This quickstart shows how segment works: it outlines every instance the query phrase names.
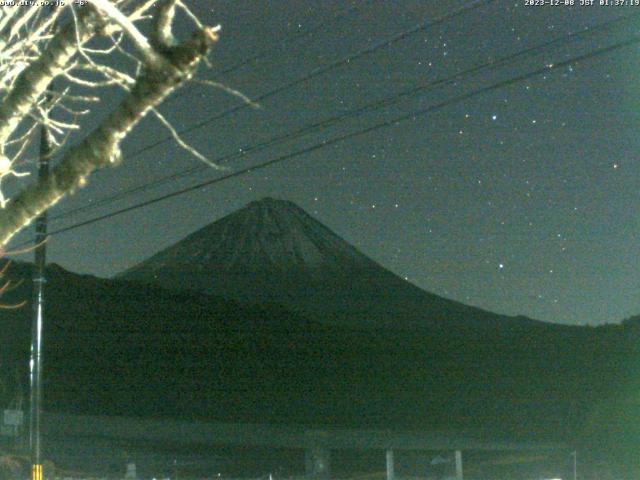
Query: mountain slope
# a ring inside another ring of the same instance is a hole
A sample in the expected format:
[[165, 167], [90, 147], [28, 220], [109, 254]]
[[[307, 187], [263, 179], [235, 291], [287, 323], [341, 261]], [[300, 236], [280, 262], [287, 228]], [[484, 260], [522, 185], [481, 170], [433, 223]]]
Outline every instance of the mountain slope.
[[520, 317], [516, 318], [497, 315], [428, 293], [407, 282], [367, 257], [293, 203], [265, 197], [203, 228], [120, 275], [127, 280], [191, 289], [250, 303], [276, 302], [325, 322], [344, 326], [410, 328], [440, 325], [448, 327], [473, 325], [491, 328], [502, 325], [517, 326], [539, 323]]
[[[273, 305], [249, 306], [200, 293], [78, 275], [52, 265], [48, 270], [44, 340], [45, 410], [73, 413], [289, 424], [304, 424], [405, 430], [439, 428], [469, 430], [491, 438], [577, 440], [585, 452], [627, 449], [635, 460], [640, 436], [636, 423], [628, 421], [637, 411], [640, 371], [637, 324], [594, 328], [520, 323], [521, 329], [435, 328], [412, 330], [365, 329], [322, 325]], [[7, 406], [15, 369], [26, 392], [31, 308], [0, 311], [4, 341], [0, 350], [0, 400]], [[29, 280], [1, 299], [9, 303], [32, 298]], [[30, 266], [16, 263], [8, 270], [12, 279], [30, 279]]]
[[[466, 328], [411, 331], [364, 330], [322, 325], [272, 305], [248, 306], [199, 293], [163, 289], [156, 286], [77, 275], [55, 266], [48, 268], [44, 339], [46, 406], [48, 410], [95, 414], [193, 418], [252, 422], [295, 423], [405, 429], [434, 427], [488, 429], [495, 434], [527, 434], [565, 431], [580, 420], [581, 406], [601, 397], [616, 384], [625, 385], [636, 373], [637, 349], [624, 348], [624, 361], [619, 357], [621, 346], [635, 344], [620, 327], [603, 336], [593, 329], [556, 326], [500, 331]], [[3, 333], [10, 340], [0, 350], [0, 383], [10, 383], [15, 365], [27, 379], [30, 308], [2, 311]], [[28, 281], [9, 295], [8, 302], [32, 298]], [[12, 279], [29, 278], [29, 265], [15, 264], [10, 268]], [[584, 374], [584, 365], [590, 365], [588, 376]]]

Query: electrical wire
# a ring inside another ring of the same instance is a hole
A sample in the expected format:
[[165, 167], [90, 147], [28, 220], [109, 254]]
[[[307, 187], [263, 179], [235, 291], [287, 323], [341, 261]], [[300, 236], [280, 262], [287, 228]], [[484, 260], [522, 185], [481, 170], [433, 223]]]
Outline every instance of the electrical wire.
[[539, 75], [545, 74], [554, 69], [559, 69], [627, 47], [635, 44], [640, 43], [640, 36], [634, 36], [623, 41], [580, 55], [555, 63], [553, 67], [547, 66], [489, 85], [421, 109], [345, 134], [337, 136], [332, 138], [253, 166], [248, 167], [217, 178], [209, 180], [145, 201], [49, 232], [51, 236], [61, 234], [88, 225], [105, 220], [172, 198], [243, 175], [254, 172], [344, 141], [370, 133], [388, 127], [397, 125], [408, 120], [413, 120], [417, 118], [479, 95], [503, 88]]
[[[354, 4], [344, 12], [340, 12], [333, 16], [333, 21], [329, 21], [325, 20], [317, 23], [309, 29], [279, 41], [276, 45], [264, 48], [249, 57], [222, 70], [213, 72], [212, 77], [207, 80], [217, 80], [232, 73], [256, 62], [265, 57], [285, 48], [289, 48], [291, 44], [297, 42], [314, 34], [326, 28], [330, 25], [334, 25], [335, 21], [343, 20], [349, 18], [349, 15], [361, 8], [362, 4]], [[172, 101], [187, 95], [188, 91], [182, 90], [168, 98], [167, 101]]]
[[[407, 38], [414, 34], [444, 23], [463, 14], [492, 3], [497, 0], [474, 0], [425, 24], [421, 23], [416, 25], [409, 29], [400, 32], [384, 40], [379, 41], [370, 46], [359, 50], [338, 60], [316, 68], [298, 78], [280, 85], [251, 99], [253, 104], [262, 102], [278, 94], [342, 66], [347, 65], [354, 61]], [[231, 107], [208, 119], [197, 123], [184, 129], [177, 131], [179, 136], [197, 130], [218, 120], [249, 107], [249, 103], [243, 103]], [[170, 135], [139, 149], [125, 156], [130, 159], [175, 139]]]
[[[484, 71], [505, 66], [516, 60], [539, 55], [549, 48], [561, 44], [578, 40], [586, 34], [592, 34], [608, 30], [623, 22], [638, 18], [640, 14], [636, 13], [611, 20], [594, 26], [586, 27], [582, 29], [543, 43], [470, 68], [450, 76], [404, 90], [395, 94], [327, 119], [308, 124], [294, 131], [272, 137], [260, 143], [240, 148], [238, 152], [229, 153], [213, 160], [219, 164], [231, 160], [245, 157], [249, 154], [257, 153], [268, 148], [300, 137], [347, 119], [359, 116], [394, 104], [403, 98], [423, 93], [434, 88], [459, 81], [468, 76], [475, 75]], [[171, 181], [209, 169], [205, 166], [199, 166], [171, 174], [104, 198], [93, 203], [64, 211], [57, 215], [51, 217], [51, 220], [59, 220], [118, 201], [129, 196], [161, 185]]]

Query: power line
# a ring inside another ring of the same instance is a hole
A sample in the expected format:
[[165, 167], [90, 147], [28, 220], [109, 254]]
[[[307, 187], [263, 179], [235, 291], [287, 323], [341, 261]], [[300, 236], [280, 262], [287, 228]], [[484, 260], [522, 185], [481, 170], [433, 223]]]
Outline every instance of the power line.
[[[340, 66], [367, 55], [387, 46], [391, 45], [418, 32], [441, 24], [463, 14], [493, 2], [497, 0], [474, 0], [425, 24], [420, 23], [410, 28], [355, 52], [329, 64], [315, 68], [310, 72], [297, 79], [281, 85], [253, 99], [254, 103], [260, 102], [285, 90], [328, 72]], [[197, 130], [217, 120], [248, 107], [246, 102], [226, 110], [208, 119], [176, 132], [180, 135]], [[125, 156], [129, 158], [134, 158], [156, 147], [174, 139], [172, 135], [143, 147]], [[72, 214], [64, 212], [53, 218], [59, 218]], [[75, 212], [85, 208], [80, 206]]]
[[[210, 79], [217, 80], [248, 65], [252, 64], [272, 53], [285, 48], [290, 44], [310, 36], [332, 24], [325, 20], [318, 23], [306, 31], [298, 33], [278, 42], [275, 46], [271, 46], [262, 49], [253, 55], [222, 70], [215, 72]], [[344, 12], [340, 12], [333, 16], [333, 20], [347, 19], [349, 15], [362, 7], [358, 4], [350, 7]], [[166, 100], [169, 101], [185, 96], [188, 91], [182, 90]]]
[[[420, 31], [439, 25], [465, 13], [493, 2], [497, 0], [474, 0], [425, 24], [420, 23], [410, 28], [355, 52], [327, 65], [315, 68], [310, 72], [297, 79], [279, 86], [253, 99], [253, 102], [260, 102], [287, 89], [328, 72], [340, 66], [367, 55], [387, 46], [391, 45]], [[248, 103], [242, 103], [205, 120], [176, 132], [180, 135], [199, 129], [217, 120], [247, 107]], [[173, 135], [169, 136], [139, 149], [125, 156], [130, 159], [174, 139]], [[61, 218], [61, 216], [69, 216], [64, 212], [54, 218]]]
[[[620, 23], [640, 17], [640, 14], [636, 13], [611, 20], [594, 26], [586, 27], [582, 29], [543, 43], [470, 68], [450, 76], [407, 89], [390, 96], [327, 119], [311, 123], [291, 132], [275, 136], [252, 146], [242, 147], [239, 151], [224, 155], [213, 160], [218, 163], [234, 159], [241, 158], [251, 153], [256, 153], [272, 146], [280, 144], [332, 125], [340, 121], [367, 113], [397, 103], [400, 99], [422, 93], [436, 87], [456, 82], [465, 77], [480, 73], [486, 70], [498, 68], [507, 65], [515, 60], [540, 54], [550, 47], [576, 40], [587, 34], [592, 34], [609, 29]], [[198, 166], [180, 172], [174, 173], [105, 198], [96, 202], [65, 211], [51, 218], [55, 220], [64, 218], [114, 202], [131, 195], [160, 185], [170, 181], [209, 169], [204, 166]]]
[[[326, 65], [315, 68], [310, 72], [294, 80], [285, 83], [250, 100], [255, 103], [261, 102], [282, 92], [349, 63], [404, 39], [418, 32], [423, 31], [446, 22], [463, 14], [496, 1], [497, 0], [474, 0], [425, 24], [421, 23], [416, 25], [409, 29], [400, 32], [386, 39], [382, 40]], [[241, 103], [205, 120], [176, 132], [180, 135], [197, 130], [220, 119], [249, 107], [249, 103]], [[126, 156], [130, 159], [169, 141], [173, 140], [174, 136], [168, 136], [163, 139], [157, 141], [135, 151]]]
[[[273, 52], [281, 49], [287, 46], [287, 44], [310, 36], [314, 33], [321, 30], [332, 24], [326, 21], [322, 21], [311, 28], [305, 31], [292, 36], [286, 41], [280, 42], [277, 46], [265, 48], [248, 58], [214, 74], [213, 79], [217, 79], [223, 76], [227, 75], [248, 65], [255, 62]], [[337, 20], [347, 18], [347, 16], [360, 8], [360, 5], [353, 5], [345, 12], [334, 15], [334, 20]]]
[[101, 221], [178, 196], [236, 177], [263, 169], [296, 157], [360, 136], [428, 114], [472, 97], [500, 89], [539, 75], [586, 60], [600, 56], [640, 42], [640, 36], [633, 36], [627, 40], [580, 55], [557, 63], [552, 67], [546, 66], [527, 73], [516, 76], [444, 101], [423, 109], [417, 110], [365, 128], [329, 139], [313, 145], [275, 158], [257, 165], [245, 168], [232, 173], [185, 188], [124, 208], [49, 232], [51, 236], [66, 232]]

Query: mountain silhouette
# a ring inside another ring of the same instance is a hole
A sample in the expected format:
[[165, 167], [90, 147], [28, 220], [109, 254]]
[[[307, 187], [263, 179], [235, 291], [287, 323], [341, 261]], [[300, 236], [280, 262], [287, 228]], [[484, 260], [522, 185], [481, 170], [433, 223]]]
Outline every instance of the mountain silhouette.
[[245, 303], [278, 303], [323, 322], [342, 326], [409, 329], [439, 326], [445, 327], [466, 326], [493, 328], [503, 326], [517, 327], [526, 324], [543, 324], [523, 317], [510, 317], [495, 314], [426, 292], [400, 277], [369, 258], [292, 202], [271, 198], [264, 198], [216, 221], [124, 272], [119, 277], [127, 280], [188, 289], [221, 296]]
[[[156, 284], [78, 275], [52, 264], [47, 271], [44, 355], [45, 410], [73, 413], [241, 422], [393, 429], [466, 429], [493, 438], [544, 438], [577, 441], [585, 451], [627, 451], [629, 459], [635, 459], [640, 431], [632, 418], [639, 389], [640, 359], [637, 322], [599, 327], [573, 327], [500, 316], [462, 306], [469, 315], [454, 321], [455, 329], [446, 322], [426, 322], [425, 328], [407, 330], [381, 329], [326, 324], [272, 303], [250, 305], [192, 290], [178, 290], [175, 277], [165, 288]], [[3, 332], [8, 340], [0, 349], [0, 400], [7, 406], [16, 392], [26, 392], [31, 307], [2, 311]], [[31, 264], [13, 263], [7, 276], [20, 284], [1, 299], [8, 304], [31, 300]], [[428, 298], [435, 297], [445, 306], [458, 304], [411, 288]], [[478, 325], [507, 325], [511, 328], [479, 328]], [[290, 256], [292, 263], [303, 257]], [[308, 269], [308, 260], [299, 269]]]

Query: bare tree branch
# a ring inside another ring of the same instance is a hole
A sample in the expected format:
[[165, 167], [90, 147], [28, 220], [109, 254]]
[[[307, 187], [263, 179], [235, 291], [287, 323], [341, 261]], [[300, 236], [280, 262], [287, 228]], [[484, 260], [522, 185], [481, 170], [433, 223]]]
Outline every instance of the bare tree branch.
[[[69, 149], [45, 181], [34, 183], [28, 186], [12, 199], [5, 209], [0, 211], [0, 245], [6, 245], [13, 235], [28, 224], [44, 210], [85, 182], [89, 174], [96, 170], [120, 162], [120, 143], [137, 123], [144, 117], [147, 112], [158, 105], [186, 80], [191, 78], [201, 60], [207, 55], [212, 43], [216, 41], [218, 28], [205, 28], [198, 30], [192, 39], [169, 49], [162, 53], [160, 62], [145, 65], [142, 75], [138, 77], [130, 92], [119, 105], [96, 130], [91, 133], [78, 145]], [[76, 48], [75, 38], [67, 32], [64, 45], [57, 41], [55, 51], [66, 50], [66, 62], [72, 57], [68, 52]], [[5, 123], [12, 126], [11, 115], [6, 115]], [[41, 69], [51, 72], [52, 68], [45, 65]], [[19, 105], [23, 111], [28, 108], [21, 103]], [[62, 73], [62, 66], [57, 66], [58, 71]]]
[[162, 58], [151, 46], [146, 37], [139, 31], [131, 20], [126, 16], [108, 0], [87, 0], [101, 11], [105, 13], [109, 18], [116, 22], [129, 37], [143, 56], [144, 60], [150, 65], [163, 62]]
[[52, 80], [64, 72], [68, 63], [77, 52], [78, 46], [76, 35], [83, 41], [88, 40], [95, 32], [99, 25], [99, 19], [91, 9], [84, 9], [79, 16], [77, 24], [78, 28], [77, 33], [74, 23], [70, 23], [54, 37], [43, 54], [20, 73], [10, 91], [0, 105], [0, 152], [22, 120], [30, 111], [44, 93]]
[[[89, 175], [95, 170], [119, 163], [121, 142], [141, 119], [151, 110], [170, 132], [179, 146], [214, 168], [220, 168], [180, 138], [172, 124], [156, 108], [164, 99], [192, 77], [201, 61], [206, 61], [210, 47], [217, 39], [218, 27], [205, 27], [181, 0], [88, 0], [88, 5], [75, 8], [71, 2], [44, 15], [42, 8], [17, 8], [0, 6], [0, 248], [42, 212], [86, 182]], [[21, 167], [31, 160], [23, 158], [38, 125], [47, 126], [54, 147], [51, 156], [57, 160], [48, 179], [34, 181], [11, 198], [6, 198], [1, 189], [3, 181], [30, 174]], [[113, 85], [125, 92], [122, 100], [91, 133], [84, 133], [81, 120]], [[175, 15], [181, 13], [195, 25], [196, 32], [190, 40], [178, 44], [172, 32]], [[137, 25], [138, 21], [152, 18], [152, 32], [148, 40]], [[249, 99], [235, 90], [214, 82], [204, 82], [210, 86], [222, 89], [251, 103]], [[70, 137], [79, 142], [63, 151], [62, 147]], [[52, 91], [50, 86], [57, 78], [57, 91]], [[121, 41], [126, 36], [131, 42]]]

